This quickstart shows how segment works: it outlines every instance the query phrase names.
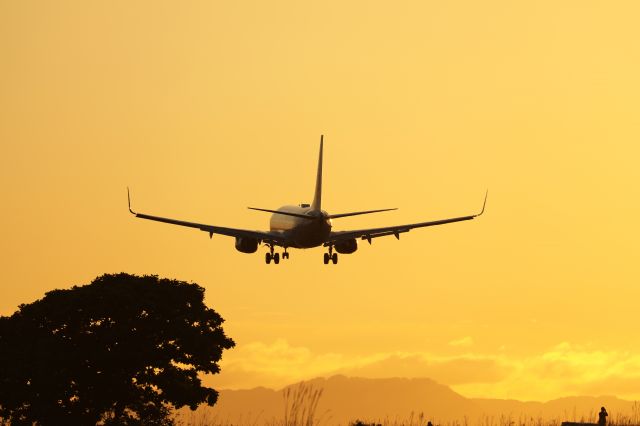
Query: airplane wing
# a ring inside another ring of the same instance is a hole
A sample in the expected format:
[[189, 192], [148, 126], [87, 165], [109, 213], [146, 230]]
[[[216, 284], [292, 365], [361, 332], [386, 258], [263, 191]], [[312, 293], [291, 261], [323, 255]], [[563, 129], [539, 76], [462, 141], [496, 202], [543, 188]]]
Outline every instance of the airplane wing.
[[408, 232], [412, 229], [417, 228], [433, 226], [469, 220], [476, 218], [484, 213], [488, 193], [486, 194], [482, 209], [478, 214], [452, 218], [423, 222], [385, 227], [363, 229], [357, 230], [332, 232], [328, 242], [324, 245], [334, 244], [338, 242], [353, 239], [359, 239], [367, 240], [370, 244], [372, 238], [394, 235], [398, 240], [400, 233]]
[[287, 241], [285, 236], [282, 232], [273, 231], [269, 232], [249, 230], [240, 229], [203, 224], [150, 215], [135, 212], [131, 209], [130, 198], [128, 193], [129, 205], [129, 211], [134, 215], [139, 218], [193, 228], [198, 229], [209, 233], [210, 237], [214, 234], [218, 234], [227, 236], [236, 237], [252, 238], [256, 239], [260, 242], [268, 242], [278, 246], [287, 246]]

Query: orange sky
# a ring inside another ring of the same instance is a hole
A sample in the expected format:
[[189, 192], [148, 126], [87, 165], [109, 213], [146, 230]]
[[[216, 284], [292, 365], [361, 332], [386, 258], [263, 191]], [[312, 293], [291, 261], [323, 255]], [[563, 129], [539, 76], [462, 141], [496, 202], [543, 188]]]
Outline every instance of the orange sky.
[[[637, 307], [640, 298], [638, 256], [640, 96], [639, 3], [583, 1], [326, 2], [104, 2], [0, 2], [0, 177], [3, 187], [0, 314], [9, 314], [54, 288], [67, 288], [108, 272], [150, 273], [196, 282], [207, 288], [207, 302], [227, 319], [225, 328], [238, 347], [224, 355], [224, 372], [212, 382], [221, 387], [280, 386], [295, 380], [339, 372], [370, 377], [429, 376], [468, 396], [546, 399], [575, 394], [610, 394], [640, 399], [640, 346]], [[245, 210], [246, 205], [271, 208], [312, 199], [319, 134], [325, 133], [324, 207], [331, 213], [398, 206], [399, 211], [333, 221], [336, 229], [405, 223], [476, 212], [486, 188], [491, 189], [486, 215], [475, 221], [422, 230], [361, 245], [355, 255], [344, 255], [337, 266], [322, 265], [322, 250], [293, 251], [289, 262], [265, 266], [262, 251], [253, 256], [235, 252], [231, 238], [134, 219], [126, 210], [126, 186], [131, 185], [134, 207], [140, 211], [226, 226], [267, 229], [269, 215]]]

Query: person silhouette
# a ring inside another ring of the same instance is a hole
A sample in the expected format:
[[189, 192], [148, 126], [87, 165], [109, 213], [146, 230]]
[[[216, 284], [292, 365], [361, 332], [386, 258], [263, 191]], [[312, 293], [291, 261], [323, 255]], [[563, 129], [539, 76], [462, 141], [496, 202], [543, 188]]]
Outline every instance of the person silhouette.
[[601, 409], [599, 413], [598, 425], [601, 426], [606, 426], [606, 421], [607, 423], [606, 417], [607, 419], [608, 414], [605, 408], [606, 407], [601, 407]]

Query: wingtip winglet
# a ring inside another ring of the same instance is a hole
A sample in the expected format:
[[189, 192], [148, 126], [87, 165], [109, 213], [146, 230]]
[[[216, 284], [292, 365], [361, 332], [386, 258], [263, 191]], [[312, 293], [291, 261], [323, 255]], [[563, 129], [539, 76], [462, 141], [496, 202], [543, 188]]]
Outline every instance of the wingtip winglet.
[[488, 196], [488, 190], [487, 188], [485, 195], [484, 201], [483, 203], [482, 210], [475, 216], [480, 216], [484, 213]]
[[130, 192], [129, 187], [127, 187], [128, 205], [129, 210], [131, 214], [138, 215], [131, 209]]

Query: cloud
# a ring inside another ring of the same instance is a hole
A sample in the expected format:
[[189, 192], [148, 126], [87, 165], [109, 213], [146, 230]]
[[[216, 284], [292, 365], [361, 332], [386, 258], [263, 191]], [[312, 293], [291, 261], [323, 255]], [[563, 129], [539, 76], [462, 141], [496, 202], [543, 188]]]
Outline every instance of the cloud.
[[472, 355], [468, 355], [457, 357], [438, 357], [427, 354], [389, 354], [380, 359], [357, 368], [343, 368], [339, 373], [351, 376], [376, 378], [395, 377], [426, 377], [447, 385], [454, 385], [480, 382], [485, 383], [496, 383], [508, 375], [508, 367], [503, 366], [498, 360], [487, 357], [479, 357]]
[[453, 357], [445, 357], [424, 353], [380, 353], [363, 356], [347, 356], [335, 353], [315, 354], [307, 348], [290, 346], [287, 341], [280, 339], [270, 344], [255, 342], [240, 346], [232, 351], [226, 352], [221, 363], [222, 373], [214, 379], [218, 387], [241, 388], [254, 387], [259, 385], [278, 388], [297, 381], [320, 376], [331, 376], [337, 374], [352, 376], [376, 378], [391, 377], [427, 377], [448, 385], [479, 382], [494, 383], [509, 374], [499, 360], [489, 357], [470, 354]]
[[[527, 356], [506, 355], [503, 350], [496, 354], [468, 353], [454, 356], [420, 352], [399, 352], [362, 355], [348, 355], [336, 353], [315, 353], [308, 348], [293, 346], [283, 339], [270, 343], [258, 342], [242, 345], [224, 354], [221, 374], [207, 378], [207, 382], [218, 388], [249, 388], [260, 386], [279, 388], [295, 382], [316, 377], [326, 377], [338, 374], [357, 377], [381, 378], [392, 377], [427, 377], [449, 386], [463, 395], [471, 397], [510, 398], [529, 400], [547, 400], [569, 395], [615, 395], [629, 399], [638, 399], [640, 395], [640, 354], [591, 348], [563, 342], [540, 353]], [[453, 340], [469, 342], [471, 338]]]
[[604, 395], [611, 394], [611, 390], [614, 388], [619, 395], [630, 395], [629, 399], [638, 399], [630, 396], [638, 395], [640, 388], [640, 373], [632, 377], [628, 377], [619, 375], [615, 375], [599, 380], [587, 383], [577, 385], [576, 387], [581, 393], [593, 395]]
[[594, 349], [587, 347], [563, 342], [544, 354], [538, 359], [533, 360], [531, 369], [541, 377], [548, 380], [563, 381], [567, 390], [583, 394], [614, 394], [637, 398], [640, 388], [640, 354], [611, 350]]
[[449, 342], [449, 345], [456, 347], [468, 347], [472, 345], [473, 343], [473, 338], [469, 336], [466, 336], [459, 339], [453, 340]]
[[511, 367], [511, 374], [496, 385], [490, 385], [479, 383], [468, 385], [456, 386], [455, 389], [465, 395], [481, 397], [490, 396], [502, 398], [514, 397], [521, 399], [546, 400], [569, 395], [614, 395], [628, 399], [638, 399], [640, 395], [640, 354], [613, 350], [595, 349], [591, 347], [563, 342], [541, 353], [521, 358], [503, 358], [503, 362]]
[[239, 389], [263, 386], [277, 388], [282, 387], [294, 382], [328, 374], [347, 361], [342, 355], [329, 353], [323, 354], [315, 354], [307, 348], [291, 346], [286, 340], [280, 339], [272, 343], [254, 342], [240, 346], [230, 351], [225, 352], [221, 365], [222, 373], [212, 379], [218, 387]]

